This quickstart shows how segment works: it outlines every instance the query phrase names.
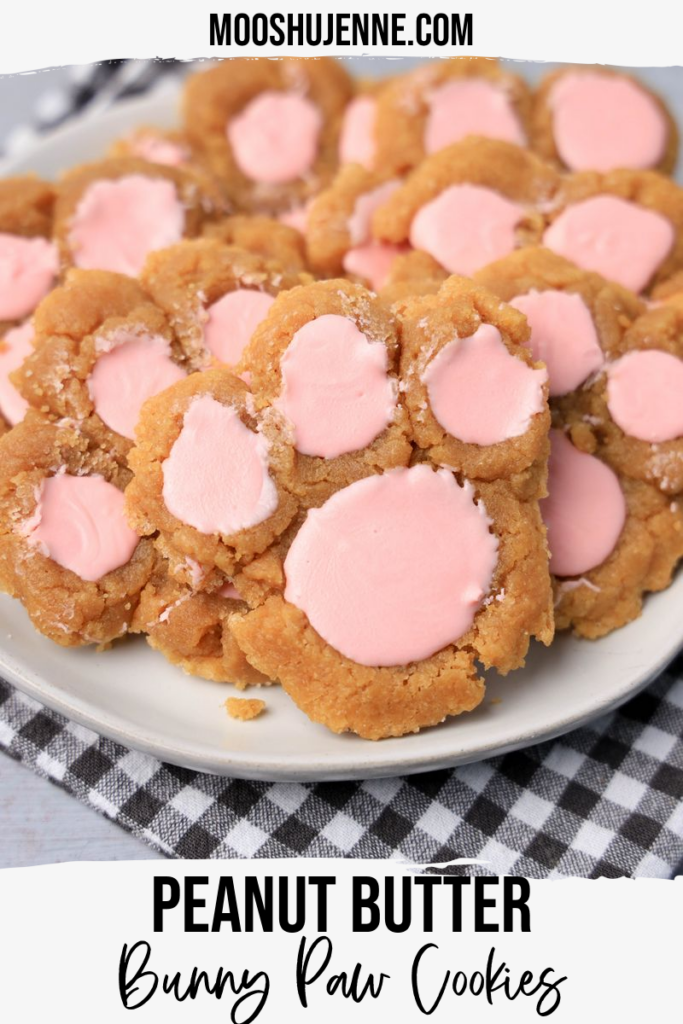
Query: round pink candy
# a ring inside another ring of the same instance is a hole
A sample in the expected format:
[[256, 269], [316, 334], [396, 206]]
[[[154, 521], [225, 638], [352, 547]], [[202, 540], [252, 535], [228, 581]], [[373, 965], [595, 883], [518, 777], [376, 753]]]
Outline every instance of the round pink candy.
[[683, 437], [683, 360], [671, 354], [657, 350], [629, 352], [608, 367], [607, 402], [612, 417], [617, 425], [629, 436], [651, 443], [659, 443]]
[[451, 435], [464, 442], [480, 445], [492, 445], [525, 433], [533, 416], [543, 410], [545, 403], [543, 387], [547, 378], [546, 370], [532, 368], [508, 351], [497, 328], [483, 323], [472, 336], [460, 339], [456, 338], [441, 349], [428, 365], [421, 378], [427, 387], [431, 410], [438, 421]]
[[450, 186], [417, 211], [410, 228], [410, 241], [413, 248], [425, 251], [451, 273], [470, 275], [489, 263], [510, 253], [516, 246], [516, 227], [524, 216], [524, 209], [490, 189], [475, 185], [464, 184]]
[[476, 505], [471, 485], [459, 486], [451, 472], [418, 466], [360, 480], [338, 492], [319, 509], [310, 510], [285, 560], [286, 600], [301, 609], [324, 640], [347, 658], [367, 666], [394, 666], [420, 661], [458, 640], [470, 627], [490, 584], [497, 561], [498, 544], [483, 505]]
[[221, 404], [208, 394], [195, 397], [186, 411], [181, 431], [163, 465], [163, 497], [170, 514], [204, 534], [231, 535], [254, 526], [268, 518], [278, 507], [277, 489], [269, 474], [268, 446], [264, 437], [245, 426], [234, 408]]
[[429, 155], [472, 134], [505, 141], [523, 146], [527, 141], [517, 114], [505, 90], [499, 86], [480, 78], [472, 78], [449, 82], [436, 89], [427, 97], [429, 108], [424, 138], [425, 150]]
[[292, 426], [295, 446], [302, 454], [330, 459], [363, 448], [372, 443], [394, 418], [396, 404], [395, 382], [387, 375], [387, 350], [382, 342], [370, 342], [353, 321], [339, 315], [325, 314], [309, 322], [297, 331], [281, 360], [282, 390], [277, 405]]
[[548, 544], [551, 555], [550, 569], [553, 574], [564, 577], [581, 575], [603, 563], [615, 549], [626, 520], [626, 502], [616, 474], [606, 465], [594, 456], [580, 452], [563, 433], [553, 430], [551, 434], [551, 454], [549, 463], [548, 496], [539, 502], [548, 533]]
[[318, 154], [319, 138], [322, 127], [322, 116], [317, 106], [308, 99], [292, 92], [264, 91], [254, 99], [227, 124], [226, 132], [236, 163], [244, 175], [254, 181], [265, 184], [284, 184], [305, 176], [310, 170]]
[[139, 538], [126, 522], [124, 495], [120, 490], [100, 476], [72, 476], [66, 473], [59, 473], [43, 482], [36, 510], [26, 535], [29, 543], [38, 546], [43, 554], [86, 581], [94, 582], [128, 563], [137, 546]]
[[647, 169], [656, 166], [662, 158], [667, 144], [668, 126], [662, 111], [652, 97], [628, 78], [586, 71], [563, 74], [554, 85], [549, 98], [553, 116], [553, 135], [562, 162], [573, 171], [594, 170], [604, 172], [619, 168]]
[[59, 270], [59, 260], [56, 245], [41, 237], [29, 238], [0, 232], [0, 320], [16, 320], [29, 316], [52, 287]]
[[674, 226], [660, 213], [612, 195], [599, 195], [568, 206], [546, 230], [544, 236], [544, 245], [586, 270], [593, 271], [636, 292], [642, 291], [672, 249], [675, 238]]
[[166, 179], [133, 174], [113, 180], [96, 181], [86, 189], [77, 207], [71, 222], [69, 240], [77, 267], [85, 269], [98, 269], [138, 276], [150, 252], [169, 246], [181, 240], [184, 231], [185, 213], [173, 183]]
[[127, 439], [134, 440], [136, 428], [142, 406], [147, 399], [159, 393], [185, 377], [185, 371], [172, 360], [170, 343], [162, 337], [124, 331], [107, 339], [109, 349], [97, 359], [87, 383], [90, 396], [93, 400], [95, 411], [109, 428]]
[[376, 101], [372, 96], [359, 96], [352, 99], [345, 110], [342, 125], [339, 144], [339, 159], [341, 164], [356, 163], [370, 170], [374, 163], [376, 147], [375, 137]]
[[0, 342], [0, 414], [12, 427], [22, 420], [28, 407], [28, 403], [9, 380], [9, 374], [19, 368], [33, 350], [34, 329], [29, 321], [19, 326], [9, 330]]
[[594, 323], [590, 311], [580, 295], [550, 289], [543, 291], [534, 290], [510, 299], [510, 304], [525, 315], [531, 330], [529, 346], [535, 359], [546, 363], [549, 377], [549, 392], [552, 397], [565, 395], [579, 386], [602, 366], [604, 358]]
[[224, 364], [233, 366], [237, 364], [244, 349], [250, 340], [256, 328], [266, 316], [275, 298], [269, 294], [252, 289], [237, 289], [228, 293], [207, 309], [208, 318], [204, 328], [204, 337], [205, 345], [218, 361]]

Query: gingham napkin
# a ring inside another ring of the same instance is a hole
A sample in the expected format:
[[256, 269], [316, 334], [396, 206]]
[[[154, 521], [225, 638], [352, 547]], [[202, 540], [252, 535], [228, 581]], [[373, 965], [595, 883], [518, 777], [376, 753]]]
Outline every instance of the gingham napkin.
[[[683, 870], [683, 658], [679, 658], [654, 684], [619, 711], [555, 741], [475, 765], [408, 777], [357, 783], [274, 784], [228, 780], [167, 765], [100, 736], [47, 709], [0, 680], [0, 748], [169, 856], [184, 858], [279, 857], [393, 857], [415, 862], [443, 863], [466, 857], [480, 863], [452, 870], [475, 874], [515, 873], [529, 877], [668, 876]], [[34, 132], [50, 127], [88, 105], [99, 107], [148, 87], [162, 75], [179, 70], [172, 62], [114, 62], [80, 70], [60, 94], [53, 91], [42, 104], [33, 129], [24, 126], [12, 136], [24, 145]]]

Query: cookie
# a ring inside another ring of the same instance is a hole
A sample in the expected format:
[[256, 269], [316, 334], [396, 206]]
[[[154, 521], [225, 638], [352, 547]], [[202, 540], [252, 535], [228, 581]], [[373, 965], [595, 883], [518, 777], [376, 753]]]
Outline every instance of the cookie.
[[256, 215], [235, 215], [214, 223], [208, 224], [203, 233], [205, 237], [212, 238], [228, 245], [236, 246], [270, 261], [274, 261], [290, 273], [298, 273], [308, 270], [305, 242], [302, 233], [298, 230], [274, 218]]
[[133, 441], [141, 407], [145, 400], [185, 377], [188, 370], [183, 352], [165, 316], [136, 281], [126, 276], [107, 272], [74, 269], [68, 273], [64, 284], [54, 290], [40, 305], [34, 316], [32, 350], [12, 378], [22, 396], [33, 408], [53, 418], [73, 420], [80, 430], [124, 464]]
[[626, 330], [645, 310], [643, 302], [630, 292], [597, 275], [583, 270], [547, 249], [531, 247], [518, 250], [474, 274], [475, 282], [487, 288], [526, 316], [531, 331], [528, 346], [534, 358], [545, 363], [549, 373], [549, 394], [551, 399], [563, 397], [580, 388], [595, 374], [601, 370], [606, 359], [619, 350]]
[[136, 433], [136, 444], [128, 456], [134, 476], [126, 495], [129, 522], [143, 536], [152, 536], [159, 532], [173, 550], [203, 566], [215, 567], [232, 577], [239, 563], [261, 553], [285, 530], [297, 512], [297, 502], [284, 488], [246, 384], [223, 368], [190, 375], [144, 404]]
[[393, 307], [401, 326], [401, 379], [405, 403], [409, 413], [413, 437], [419, 448], [427, 452], [435, 463], [447, 466], [471, 480], [508, 480], [517, 495], [530, 500], [544, 495], [550, 418], [547, 399], [548, 391], [547, 370], [528, 353], [529, 329], [524, 317], [493, 294], [463, 278], [452, 277], [445, 281], [436, 294], [406, 299]]
[[186, 673], [213, 681], [234, 683], [240, 690], [251, 685], [269, 683], [268, 679], [250, 665], [232, 636], [230, 626], [231, 616], [238, 611], [245, 611], [247, 607], [230, 584], [226, 583], [222, 589], [214, 593], [197, 592], [180, 584], [170, 576], [163, 561], [159, 560], [151, 579], [142, 592], [131, 626], [131, 632], [145, 634], [150, 646], [164, 655], [169, 662], [182, 668]]
[[396, 322], [379, 300], [361, 286], [341, 279], [310, 284], [281, 294], [251, 338], [238, 369], [248, 372], [256, 406], [264, 415], [264, 428], [284, 467], [284, 484], [306, 504], [316, 504], [353, 480], [396, 466], [407, 465], [411, 454], [407, 414], [399, 399], [398, 379], [399, 343]]
[[301, 204], [330, 180], [336, 168], [339, 127], [344, 109], [352, 94], [351, 80], [342, 66], [330, 58], [313, 59], [286, 57], [277, 60], [237, 58], [226, 59], [187, 79], [183, 101], [185, 131], [226, 189], [238, 212], [277, 213]]
[[398, 255], [393, 261], [384, 284], [377, 294], [387, 306], [391, 307], [394, 303], [410, 297], [435, 294], [449, 275], [431, 256], [419, 250], [411, 250], [406, 253]]
[[337, 276], [346, 275], [375, 291], [379, 291], [387, 281], [394, 261], [406, 248], [372, 240], [371, 223], [374, 212], [400, 187], [399, 179], [385, 179], [353, 163], [341, 169], [330, 186], [315, 199], [308, 214], [306, 232], [306, 249], [312, 269], [321, 276]]
[[574, 396], [568, 396], [558, 404], [558, 414], [574, 440], [582, 449], [596, 453], [622, 476], [650, 483], [670, 497], [683, 493], [683, 328], [683, 304], [672, 301], [644, 313], [634, 321], [611, 351], [601, 373]]
[[216, 239], [206, 238], [180, 243], [149, 257], [140, 279], [156, 303], [166, 314], [175, 331], [189, 363], [196, 370], [213, 365], [235, 365], [256, 327], [265, 316], [278, 292], [311, 279], [282, 268], [279, 264], [234, 246], [226, 245]]
[[67, 172], [60, 180], [55, 208], [55, 238], [59, 245], [63, 263], [85, 269], [107, 270], [135, 277], [140, 273], [149, 254], [187, 238], [198, 236], [207, 222], [225, 214], [225, 201], [214, 182], [196, 169], [152, 163], [131, 157], [105, 160], [77, 167]]
[[533, 148], [544, 158], [567, 170], [608, 172], [621, 168], [636, 170], [657, 170], [668, 175], [674, 170], [678, 153], [678, 132], [670, 113], [661, 98], [636, 77], [601, 66], [569, 66], [544, 76], [534, 94], [531, 135]]
[[637, 293], [648, 293], [655, 285], [666, 280], [683, 268], [683, 190], [668, 178], [653, 171], [616, 170], [608, 173], [582, 172], [566, 176], [548, 211], [548, 224], [543, 234], [543, 245], [572, 261], [585, 270], [593, 271]]
[[507, 142], [471, 137], [425, 159], [374, 214], [372, 226], [374, 238], [398, 245], [408, 242], [415, 249], [425, 251], [450, 273], [469, 275], [521, 245], [537, 243], [545, 224], [542, 212], [552, 199], [559, 185], [559, 176], [553, 168], [528, 151]]
[[517, 501], [507, 484], [460, 484], [449, 470], [424, 464], [393, 470], [355, 482], [333, 495], [322, 507], [310, 511], [286, 556], [284, 567], [287, 582], [284, 595], [271, 595], [262, 605], [232, 620], [233, 633], [253, 666], [278, 679], [297, 705], [312, 719], [337, 732], [352, 731], [367, 739], [405, 735], [475, 708], [482, 701], [485, 688], [474, 661], [506, 672], [523, 663], [531, 634], [549, 643], [553, 632], [551, 598], [545, 547], [537, 506]]
[[650, 485], [618, 474], [600, 459], [575, 445], [571, 434], [555, 429], [551, 433], [551, 454], [549, 470], [549, 496], [540, 503], [547, 528], [555, 595], [555, 623], [558, 630], [572, 629], [577, 635], [593, 639], [603, 636], [637, 618], [641, 612], [644, 593], [667, 588], [678, 563], [683, 556], [683, 508]]
[[78, 430], [51, 422], [30, 411], [21, 423], [0, 439], [0, 588], [22, 602], [37, 630], [64, 647], [108, 643], [127, 632], [142, 589], [149, 579], [155, 555], [150, 541], [140, 540], [125, 520], [123, 490], [131, 475], [103, 450], [96, 447]]
[[59, 257], [57, 249], [51, 240], [55, 193], [52, 185], [30, 175], [6, 178], [0, 181], [0, 336], [30, 316], [37, 305], [53, 286], [59, 273]]
[[429, 61], [405, 75], [399, 76], [380, 94], [377, 101], [375, 129], [377, 139], [375, 167], [386, 175], [400, 175], [415, 168], [426, 158], [472, 135], [498, 140], [521, 146], [527, 145], [531, 100], [529, 89], [521, 77], [502, 70], [496, 61], [484, 58], [452, 58]]
[[683, 294], [683, 271], [682, 269], [657, 285], [652, 289], [651, 298], [653, 302], [666, 302], [670, 300], [679, 300]]

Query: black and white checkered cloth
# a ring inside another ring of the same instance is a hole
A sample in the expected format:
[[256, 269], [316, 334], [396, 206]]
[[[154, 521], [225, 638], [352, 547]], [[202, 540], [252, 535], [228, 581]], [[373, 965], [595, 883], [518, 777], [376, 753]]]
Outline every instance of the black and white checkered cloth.
[[[679, 658], [654, 684], [619, 711], [553, 742], [470, 766], [409, 777], [354, 783], [274, 784], [224, 779], [168, 765], [100, 736], [47, 709], [0, 680], [0, 748], [169, 856], [185, 858], [278, 857], [393, 857], [424, 864], [475, 858], [481, 864], [456, 868], [471, 874], [515, 873], [529, 877], [670, 876], [683, 870], [683, 658]], [[80, 75], [60, 95], [42, 106], [54, 115], [41, 126], [63, 121], [71, 111], [147, 88], [159, 75], [176, 71], [172, 64], [112, 62]]]

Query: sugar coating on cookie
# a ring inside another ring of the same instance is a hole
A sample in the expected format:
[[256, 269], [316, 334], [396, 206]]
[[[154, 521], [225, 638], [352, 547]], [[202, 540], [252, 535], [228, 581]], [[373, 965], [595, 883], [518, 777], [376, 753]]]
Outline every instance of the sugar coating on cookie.
[[562, 74], [553, 84], [548, 100], [552, 113], [552, 124], [555, 144], [562, 162], [571, 170], [588, 170], [607, 171], [618, 168], [646, 169], [656, 167], [665, 155], [669, 132], [669, 126], [661, 108], [651, 95], [629, 77], [581, 70]]
[[28, 238], [0, 232], [0, 320], [19, 320], [31, 314], [42, 298], [47, 294], [54, 283], [59, 270], [59, 258], [56, 246], [45, 238], [37, 237]]
[[543, 239], [544, 245], [585, 269], [593, 271], [636, 292], [642, 291], [671, 251], [676, 238], [674, 226], [663, 214], [612, 195], [599, 195], [566, 207], [546, 230]]
[[470, 135], [477, 135], [522, 145], [526, 144], [526, 136], [519, 117], [505, 88], [483, 79], [472, 78], [449, 81], [426, 93], [428, 112], [424, 135], [425, 152], [429, 155]]
[[408, 469], [398, 469], [357, 482], [333, 496], [319, 509], [311, 509], [285, 560], [286, 599], [305, 612], [314, 628], [325, 640], [351, 660], [363, 665], [392, 666], [421, 660], [459, 639], [471, 626], [474, 615], [488, 589], [497, 560], [497, 544], [484, 508], [474, 502], [470, 485], [460, 487], [448, 471], [434, 472], [426, 465]]
[[307, 260], [304, 240], [300, 231], [276, 218], [260, 215], [243, 215], [234, 215], [206, 225], [203, 232], [205, 237], [215, 239], [227, 245], [235, 246], [268, 260], [276, 263], [289, 272], [299, 272], [307, 269]]
[[490, 324], [481, 324], [473, 334], [464, 338], [455, 338], [444, 346], [428, 364], [421, 378], [427, 389], [431, 408], [437, 420], [454, 437], [466, 443], [480, 445], [492, 445], [519, 436], [528, 430], [532, 417], [542, 412], [546, 403], [544, 388], [547, 378], [546, 369], [533, 369], [510, 352], [503, 342], [498, 328]]
[[254, 181], [269, 184], [285, 184], [305, 176], [310, 170], [317, 156], [322, 119], [319, 109], [307, 98], [292, 92], [264, 91], [249, 102], [245, 108], [228, 122], [226, 131], [237, 165], [243, 174]]
[[419, 210], [411, 224], [410, 240], [413, 247], [427, 252], [450, 272], [468, 275], [490, 262], [503, 256], [514, 249], [516, 244], [516, 228], [524, 216], [523, 208], [499, 195], [492, 190], [473, 185], [453, 185]]
[[387, 348], [381, 342], [369, 340], [353, 321], [337, 314], [324, 314], [301, 327], [294, 335], [281, 361], [282, 390], [276, 404], [292, 427], [294, 447], [304, 455], [330, 459], [364, 448], [374, 442], [393, 420], [397, 402], [396, 384], [388, 375]]
[[137, 276], [141, 270], [149, 252], [172, 245], [182, 239], [185, 222], [184, 210], [171, 181], [145, 177], [141, 175], [129, 175], [113, 181], [107, 180], [96, 181], [86, 189], [73, 214], [69, 235], [69, 243], [74, 255], [75, 266], [85, 269], [100, 269]]
[[277, 490], [269, 474], [267, 442], [243, 423], [236, 409], [222, 404], [208, 394], [194, 398], [185, 413], [182, 428], [163, 466], [163, 497], [169, 511], [179, 520], [205, 534], [234, 534], [257, 525], [273, 514], [278, 504]]
[[45, 556], [86, 581], [94, 582], [128, 563], [139, 542], [139, 536], [128, 526], [124, 512], [124, 496], [120, 490], [100, 476], [74, 476], [61, 471], [44, 480], [38, 491], [35, 510], [31, 519], [21, 531], [29, 544], [36, 545]]
[[551, 572], [558, 576], [577, 576], [587, 572], [604, 562], [615, 549], [626, 520], [626, 503], [617, 475], [604, 463], [592, 455], [579, 451], [561, 431], [553, 430], [551, 434], [551, 452], [549, 464], [548, 497], [541, 499], [541, 510], [548, 533]]
[[33, 343], [34, 331], [31, 323], [27, 322], [19, 326], [9, 329], [0, 342], [0, 416], [12, 426], [20, 422], [24, 415], [28, 406], [27, 402], [9, 378], [10, 373], [18, 369], [33, 350]]
[[683, 438], [683, 359], [670, 353], [658, 350], [628, 352], [607, 367], [607, 405], [614, 420], [625, 434], [646, 442], [657, 443]]
[[595, 324], [590, 311], [581, 295], [554, 289], [539, 291], [533, 288], [529, 292], [510, 298], [510, 304], [525, 315], [531, 330], [529, 346], [535, 358], [546, 363], [549, 379], [549, 393], [551, 397], [564, 395], [577, 388], [603, 365], [604, 358]]
[[171, 345], [166, 338], [125, 329], [107, 336], [105, 350], [99, 355], [87, 380], [88, 389], [96, 412], [107, 426], [130, 441], [134, 439], [136, 426], [143, 403], [150, 397], [162, 391], [185, 376], [186, 371], [174, 361]]

